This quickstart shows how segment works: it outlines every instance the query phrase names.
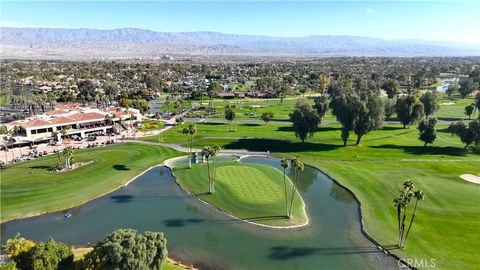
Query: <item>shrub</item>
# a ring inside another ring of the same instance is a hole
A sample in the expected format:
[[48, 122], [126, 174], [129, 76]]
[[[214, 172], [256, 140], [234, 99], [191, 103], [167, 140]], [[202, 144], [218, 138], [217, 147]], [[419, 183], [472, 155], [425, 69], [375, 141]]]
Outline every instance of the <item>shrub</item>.
[[52, 238], [47, 242], [40, 242], [28, 251], [20, 253], [18, 256], [13, 257], [18, 269], [33, 270], [70, 270], [74, 268], [74, 257], [70, 247], [63, 243], [55, 242]]
[[160, 270], [168, 255], [166, 244], [167, 242], [162, 233], [152, 232], [146, 232], [142, 234], [137, 234], [136, 230], [128, 229], [119, 229], [107, 236], [102, 242], [98, 243], [92, 251], [86, 255], [79, 265], [81, 269], [133, 269], [131, 270], [151, 269]]
[[6, 254], [12, 257], [18, 256], [20, 253], [29, 251], [29, 250], [35, 246], [34, 242], [21, 237], [19, 233], [18, 233], [12, 238], [7, 240], [7, 241], [3, 246], [4, 251], [5, 250]]

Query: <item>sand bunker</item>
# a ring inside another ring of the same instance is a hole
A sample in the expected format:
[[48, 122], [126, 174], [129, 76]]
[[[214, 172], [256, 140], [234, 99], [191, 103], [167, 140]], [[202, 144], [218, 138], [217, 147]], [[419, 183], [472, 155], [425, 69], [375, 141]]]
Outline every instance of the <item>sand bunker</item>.
[[449, 102], [445, 103], [441, 103], [440, 105], [455, 105], [455, 103], [453, 102]]
[[460, 175], [460, 177], [461, 178], [466, 181], [477, 184], [480, 184], [480, 176], [475, 175], [471, 174], [464, 174]]

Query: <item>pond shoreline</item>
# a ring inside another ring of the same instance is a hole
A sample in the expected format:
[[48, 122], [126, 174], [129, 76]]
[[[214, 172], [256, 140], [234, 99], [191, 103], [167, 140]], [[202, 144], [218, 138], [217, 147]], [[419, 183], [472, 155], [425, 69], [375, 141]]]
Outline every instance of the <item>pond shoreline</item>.
[[[223, 210], [218, 207], [203, 200], [188, 191], [182, 187], [178, 181], [173, 173], [173, 166], [169, 165], [169, 163], [175, 160], [185, 157], [186, 156], [178, 156], [180, 157], [175, 157], [164, 161], [164, 166], [168, 168], [173, 179], [176, 185], [184, 192], [195, 199], [211, 208], [215, 209], [225, 215], [235, 220], [241, 221], [241, 222], [269, 229], [280, 230], [282, 229], [287, 230], [307, 228], [310, 224], [310, 219], [307, 211], [308, 207], [307, 204], [303, 198], [301, 199], [305, 202], [303, 210], [305, 215], [307, 218], [307, 222], [302, 224], [297, 225], [285, 226], [278, 226], [262, 224], [246, 220], [231, 214]], [[256, 155], [242, 155], [241, 159], [242, 158], [258, 156]], [[301, 193], [297, 194], [301, 197]]]
[[[51, 214], [60, 213], [73, 208], [78, 207], [107, 195], [127, 186], [127, 185], [136, 180], [150, 170], [154, 168], [164, 166], [169, 169], [170, 173], [173, 178], [176, 185], [184, 192], [194, 198], [198, 201], [203, 203], [236, 220], [267, 229], [272, 229], [277, 230], [281, 229], [290, 230], [306, 228], [310, 225], [310, 219], [307, 214], [308, 223], [303, 225], [290, 227], [278, 226], [272, 226], [250, 222], [234, 216], [220, 209], [219, 208], [204, 201], [194, 195], [183, 189], [177, 181], [172, 169], [168, 164], [168, 162], [186, 156], [180, 156], [168, 159], [158, 164], [149, 167], [125, 183], [109, 191], [89, 199], [86, 201], [64, 209], [52, 211], [48, 211], [41, 213], [36, 213], [22, 217], [3, 221], [0, 224], [4, 224], [8, 222], [38, 217], [39, 216]], [[306, 164], [308, 166], [317, 170], [323, 174], [334, 183], [346, 190], [355, 200], [358, 204], [358, 211], [360, 218], [361, 234], [376, 246], [382, 253], [395, 259], [399, 266], [405, 267], [416, 270], [417, 268], [407, 264], [401, 257], [391, 252], [372, 237], [366, 232], [361, 208], [362, 204], [353, 191], [348, 188], [336, 180], [327, 173], [320, 169], [312, 165]], [[305, 204], [304, 212], [308, 207], [307, 202]], [[257, 155], [251, 155], [252, 157]]]
[[376, 245], [379, 250], [388, 256], [392, 257], [397, 261], [398, 265], [409, 269], [416, 270], [419, 269], [409, 264], [403, 259], [397, 255], [391, 252], [381, 244], [371, 237], [365, 229], [364, 220], [361, 208], [362, 204], [353, 191], [348, 188], [336, 180], [327, 173], [320, 169], [312, 165], [306, 164], [306, 165], [319, 171], [336, 184], [347, 191], [354, 199], [358, 205], [358, 212], [360, 217], [360, 221], [361, 233], [371, 242]]
[[83, 205], [100, 198], [105, 196], [118, 190], [125, 187], [129, 184], [137, 179], [143, 175], [150, 170], [157, 167], [165, 165], [163, 161], [162, 163], [154, 165], [144, 170], [143, 171], [126, 182], [106, 192], [105, 192], [81, 202], [65, 208], [63, 208], [59, 210], [48, 211], [28, 214], [22, 217], [15, 218], [3, 220], [0, 222], [0, 226], [8, 222], [15, 221], [37, 217], [44, 215], [53, 214], [64, 212], [69, 210]]

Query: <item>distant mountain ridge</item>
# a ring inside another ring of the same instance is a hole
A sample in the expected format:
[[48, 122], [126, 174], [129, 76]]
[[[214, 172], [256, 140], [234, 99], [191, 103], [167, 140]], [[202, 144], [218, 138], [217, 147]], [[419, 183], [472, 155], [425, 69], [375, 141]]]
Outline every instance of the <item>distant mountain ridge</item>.
[[417, 40], [386, 40], [375, 38], [342, 35], [338, 36], [279, 37], [227, 34], [212, 32], [162, 32], [133, 28], [126, 28], [110, 30], [47, 28], [15, 28], [1, 27], [0, 32], [1, 57], [43, 57], [51, 58], [60, 57], [153, 57], [163, 54], [186, 55], [203, 55], [207, 56], [224, 55], [281, 56], [397, 56], [476, 56], [480, 55], [480, 46], [475, 44], [467, 44]]

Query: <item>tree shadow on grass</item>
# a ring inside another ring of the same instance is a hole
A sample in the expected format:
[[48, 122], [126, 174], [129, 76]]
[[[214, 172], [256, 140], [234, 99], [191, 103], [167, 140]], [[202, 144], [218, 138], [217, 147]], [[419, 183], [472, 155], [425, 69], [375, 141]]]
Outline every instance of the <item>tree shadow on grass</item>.
[[447, 121], [458, 121], [463, 120], [463, 118], [453, 117], [437, 117], [438, 120]]
[[[404, 129], [403, 127], [399, 126], [395, 127], [393, 126], [385, 126], [381, 129], [387, 131], [396, 130], [400, 130]], [[406, 131], [409, 131], [407, 130], [409, 129], [405, 128]]]
[[269, 216], [265, 216], [249, 217], [242, 218], [243, 220], [252, 221], [260, 221], [271, 220], [288, 219], [283, 215], [273, 215]]
[[[317, 132], [338, 131], [339, 131], [342, 129], [339, 127], [325, 126], [321, 126], [317, 128]], [[294, 132], [293, 127], [294, 126], [289, 125], [285, 125], [287, 126], [281, 126], [276, 129], [277, 131], [288, 132]]]
[[314, 255], [314, 254], [323, 255], [335, 255], [354, 254], [371, 253], [375, 253], [380, 252], [377, 248], [372, 246], [360, 247], [338, 247], [326, 248], [304, 247], [297, 247], [279, 246], [275, 246], [270, 249], [271, 253], [267, 257], [278, 260], [285, 260]]
[[114, 169], [120, 171], [126, 171], [130, 170], [126, 165], [120, 164], [116, 164], [111, 167]]
[[35, 169], [43, 169], [51, 171], [52, 170], [56, 167], [54, 166], [43, 165], [40, 165], [36, 166], [31, 166], [28, 168]]
[[469, 152], [464, 149], [456, 147], [446, 146], [448, 147], [430, 146], [404, 146], [400, 145], [384, 144], [386, 145], [370, 146], [370, 148], [394, 149], [402, 150], [406, 153], [416, 155], [439, 155], [460, 156], [464, 156]]
[[315, 151], [330, 151], [338, 149], [341, 146], [337, 145], [320, 143], [304, 142], [295, 142], [282, 140], [268, 139], [240, 139], [224, 145], [224, 149], [244, 149], [252, 151], [263, 151], [286, 152], [292, 152]]

